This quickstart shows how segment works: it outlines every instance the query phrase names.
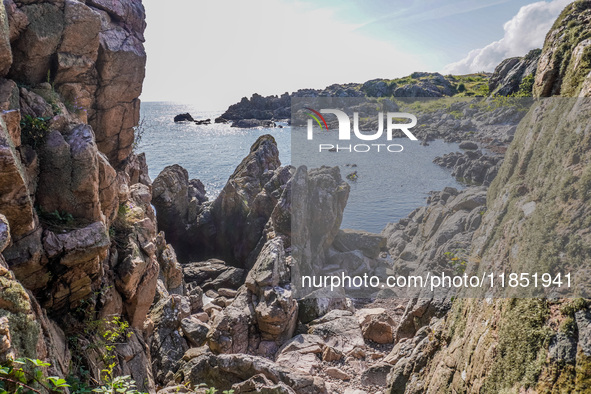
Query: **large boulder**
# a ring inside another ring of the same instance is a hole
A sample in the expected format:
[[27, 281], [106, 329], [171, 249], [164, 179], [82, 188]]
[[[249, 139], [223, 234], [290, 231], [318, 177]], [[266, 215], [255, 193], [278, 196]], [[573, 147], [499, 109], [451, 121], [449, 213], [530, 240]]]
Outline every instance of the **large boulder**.
[[394, 343], [394, 337], [393, 333], [395, 324], [394, 320], [389, 316], [384, 308], [373, 308], [371, 309], [361, 309], [356, 312], [356, 316], [361, 327], [364, 339], [366, 339], [376, 343], [383, 344]]
[[173, 295], [161, 300], [154, 307], [150, 314], [150, 318], [154, 325], [154, 329], [150, 342], [151, 355], [154, 362], [153, 369], [156, 374], [155, 378], [158, 383], [164, 384], [166, 376], [169, 372], [175, 373], [179, 362], [189, 347], [186, 340], [182, 335], [181, 324], [183, 320], [189, 317], [191, 312], [189, 301], [184, 297], [177, 295]]
[[324, 316], [311, 322], [308, 332], [310, 334], [317, 335], [322, 338], [327, 346], [345, 355], [356, 351], [365, 349], [365, 344], [359, 321], [350, 311], [338, 310], [333, 310]]
[[218, 259], [211, 259], [203, 262], [194, 262], [186, 264], [182, 267], [185, 281], [199, 286], [204, 290], [224, 288], [238, 289], [244, 282], [246, 275], [245, 270], [240, 268], [230, 266]]

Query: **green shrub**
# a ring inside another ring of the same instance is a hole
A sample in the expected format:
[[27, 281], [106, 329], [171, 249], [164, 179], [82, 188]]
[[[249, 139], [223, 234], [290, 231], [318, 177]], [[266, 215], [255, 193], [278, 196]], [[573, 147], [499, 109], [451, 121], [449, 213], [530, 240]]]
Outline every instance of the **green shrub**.
[[531, 74], [523, 78], [522, 82], [520, 84], [518, 92], [515, 93], [510, 96], [515, 97], [532, 97], [533, 87], [535, 80], [535, 78], [533, 74]]
[[9, 360], [0, 366], [0, 394], [21, 393], [63, 393], [65, 388], [70, 387], [64, 379], [53, 376], [45, 376], [43, 369], [52, 365], [37, 359], [19, 358], [14, 360]]
[[23, 116], [20, 123], [21, 129], [21, 137], [22, 143], [36, 148], [42, 145], [49, 132], [49, 118], [45, 117], [33, 117], [27, 114]]

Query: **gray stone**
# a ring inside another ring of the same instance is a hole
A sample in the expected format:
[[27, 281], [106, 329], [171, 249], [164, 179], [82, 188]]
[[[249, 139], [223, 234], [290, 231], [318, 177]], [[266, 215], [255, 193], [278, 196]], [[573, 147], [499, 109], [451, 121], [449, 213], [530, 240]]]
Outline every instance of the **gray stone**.
[[570, 364], [574, 363], [576, 359], [576, 355], [577, 345], [575, 338], [567, 334], [562, 332], [558, 332], [551, 342], [549, 348], [549, 356], [551, 360], [560, 362], [564, 362]]
[[591, 356], [591, 313], [588, 309], [584, 309], [575, 313], [575, 318], [577, 326], [578, 332], [578, 345], [581, 351], [587, 356]]
[[339, 231], [336, 236], [333, 245], [333, 247], [340, 251], [345, 252], [349, 251], [360, 250], [366, 256], [370, 258], [377, 258], [382, 250], [386, 247], [386, 238], [378, 234], [375, 234], [359, 230], [345, 229]]
[[189, 317], [181, 320], [181, 327], [185, 337], [192, 345], [198, 347], [203, 345], [206, 341], [207, 337], [210, 327], [206, 324], [194, 317]]

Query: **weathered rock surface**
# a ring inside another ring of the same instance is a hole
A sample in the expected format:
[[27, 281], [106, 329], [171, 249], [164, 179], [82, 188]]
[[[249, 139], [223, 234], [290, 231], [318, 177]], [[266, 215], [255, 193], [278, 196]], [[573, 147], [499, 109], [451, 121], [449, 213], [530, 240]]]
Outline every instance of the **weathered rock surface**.
[[535, 95], [545, 97], [560, 95], [568, 97], [575, 97], [581, 95], [581, 97], [589, 97], [589, 90], [583, 88], [585, 80], [589, 81], [589, 75], [591, 68], [588, 61], [591, 51], [591, 36], [588, 29], [591, 18], [591, 3], [587, 1], [577, 1], [568, 5], [560, 15], [547, 35], [539, 62], [533, 90]]
[[351, 304], [350, 300], [347, 299], [343, 289], [336, 289], [333, 291], [323, 288], [312, 292], [305, 297], [298, 300], [299, 307], [298, 316], [299, 321], [305, 324], [323, 316], [332, 310], [348, 310], [352, 311], [354, 308]]
[[350, 311], [334, 310], [328, 313], [324, 316], [310, 323], [309, 334], [316, 335], [324, 339], [326, 345], [338, 351], [343, 354], [347, 354], [357, 349], [362, 349], [366, 347], [360, 325], [357, 318]]
[[130, 322], [133, 334], [115, 346], [116, 374], [133, 376], [140, 390], [155, 392], [151, 357], [141, 330], [154, 297], [159, 275], [164, 293], [185, 291], [182, 273], [173, 250], [164, 239], [157, 240], [155, 215], [150, 205], [151, 192], [145, 157], [132, 155], [133, 129], [137, 122], [145, 56], [143, 49], [144, 9], [139, 1], [18, 1], [6, 0], [0, 6], [0, 179], [0, 288], [0, 356], [38, 358], [51, 363], [48, 375], [64, 377], [81, 365], [87, 366], [92, 381], [100, 381], [105, 359], [104, 349], [90, 345], [104, 340], [100, 330], [114, 318]]
[[[299, 167], [296, 172], [292, 181], [292, 239], [293, 257], [296, 262], [292, 276], [296, 284], [302, 275], [308, 275], [312, 272], [320, 272], [326, 262], [328, 252], [338, 234], [350, 188], [348, 184], [342, 180], [338, 167], [324, 167], [307, 171], [305, 167]], [[301, 294], [301, 298], [307, 294]]]
[[10, 44], [10, 30], [6, 10], [4, 4], [0, 4], [0, 54], [0, 77], [4, 77], [8, 72], [13, 61], [12, 56], [12, 50]]
[[240, 387], [249, 387], [240, 383], [262, 374], [269, 382], [265, 381], [265, 385], [271, 384], [280, 386], [274, 392], [290, 392], [285, 386], [298, 394], [308, 394], [327, 393], [325, 385], [321, 379], [293, 371], [288, 368], [282, 367], [265, 358], [241, 354], [226, 354], [218, 355], [206, 354], [192, 359], [181, 366], [176, 375], [181, 381], [193, 384], [203, 383], [221, 390], [230, 390], [236, 383]]
[[181, 254], [181, 258], [185, 259], [187, 256], [186, 249], [192, 249], [193, 244], [187, 235], [187, 228], [195, 224], [199, 214], [202, 210], [202, 204], [208, 200], [205, 194], [205, 189], [199, 180], [193, 180], [189, 181], [187, 171], [179, 165], [174, 165], [165, 168], [155, 180], [153, 186], [153, 203], [157, 209], [157, 213], [159, 226], [166, 234], [167, 238], [176, 248]]
[[[58, 131], [51, 132], [48, 136], [40, 151], [40, 157], [44, 164], [40, 170], [37, 194], [37, 201], [41, 209], [47, 212], [57, 211], [71, 214], [74, 218], [89, 221], [104, 221], [99, 192], [99, 153], [94, 140], [94, 133], [88, 125], [81, 125], [74, 128], [68, 133], [64, 135]], [[109, 205], [109, 213], [113, 211], [112, 201]], [[107, 163], [103, 163], [103, 168], [111, 166]]]
[[[571, 244], [589, 245], [587, 226], [582, 222], [591, 215], [586, 202], [587, 184], [581, 184], [588, 154], [581, 154], [576, 147], [587, 143], [589, 133], [582, 133], [558, 120], [567, 117], [571, 125], [588, 118], [591, 107], [587, 101], [562, 100], [540, 100], [520, 124], [499, 173], [491, 185], [487, 197], [487, 211], [482, 218], [482, 224], [473, 237], [473, 257], [479, 261], [480, 270], [533, 270], [538, 261], [554, 261], [562, 267], [575, 267], [573, 275], [586, 275], [589, 269], [585, 251], [567, 253]], [[490, 298], [485, 300], [467, 299], [454, 304], [440, 330], [434, 330], [434, 338], [445, 338], [445, 343], [440, 341], [437, 349], [422, 352], [431, 355], [418, 367], [405, 366], [390, 376], [392, 392], [417, 392], [429, 387], [449, 386], [453, 390], [480, 390], [529, 389], [538, 391], [587, 390], [583, 371], [589, 363], [587, 350], [588, 313], [586, 303], [556, 299], [552, 301], [536, 298], [516, 299]], [[568, 21], [585, 15], [589, 2], [581, 1], [569, 5], [547, 38], [544, 55], [547, 49], [561, 43], [567, 29], [576, 29], [578, 25]], [[552, 78], [547, 69], [539, 75], [538, 95], [570, 92], [574, 85], [556, 73]], [[558, 223], [563, 217], [579, 218], [564, 226]], [[566, 327], [571, 326], [580, 329], [578, 337]], [[543, 58], [540, 62], [540, 71], [546, 68]], [[535, 364], [540, 366], [535, 373], [530, 373]], [[551, 240], [561, 239], [560, 247]], [[541, 365], [535, 360], [547, 360]], [[575, 367], [557, 367], [568, 364]]]
[[504, 96], [508, 96], [518, 92], [523, 81], [527, 77], [532, 78], [536, 76], [537, 66], [541, 53], [541, 49], [533, 49], [526, 56], [510, 58], [505, 60], [498, 65], [489, 80], [489, 89], [490, 93]]
[[12, 237], [18, 240], [28, 233], [32, 232], [35, 226], [35, 219], [33, 209], [33, 203], [27, 187], [26, 176], [20, 162], [20, 158], [15, 148], [14, 142], [10, 134], [7, 125], [1, 117], [0, 120], [0, 211], [7, 217], [11, 229]]
[[197, 262], [185, 264], [182, 266], [185, 281], [199, 286], [206, 291], [212, 289], [226, 288], [237, 289], [243, 284], [246, 277], [246, 271], [243, 269], [229, 266], [219, 259], [211, 259], [204, 262]]
[[432, 193], [427, 200], [428, 205], [414, 211], [406, 218], [402, 219], [396, 224], [389, 224], [381, 233], [388, 239], [387, 246], [394, 260], [394, 271], [401, 273], [420, 273], [437, 268], [437, 272], [444, 270], [450, 272], [465, 269], [461, 267], [456, 267], [451, 259], [457, 255], [466, 261], [465, 250], [469, 250], [474, 231], [480, 226], [486, 203], [486, 187], [471, 187], [460, 192], [453, 188], [446, 188], [442, 192]]
[[383, 344], [392, 343], [394, 339], [393, 331], [395, 326], [395, 322], [386, 312], [384, 308], [375, 308], [371, 309], [362, 309], [356, 312], [356, 316], [361, 327], [364, 339], [370, 340], [376, 343]]
[[386, 239], [382, 236], [378, 234], [373, 234], [368, 232], [348, 229], [338, 231], [333, 244], [334, 248], [342, 252], [359, 250], [366, 256], [370, 258], [377, 258], [382, 250], [386, 248]]
[[[219, 258], [231, 264], [244, 266], [253, 250], [259, 245], [265, 227], [291, 175], [291, 167], [281, 167], [276, 143], [272, 136], [266, 135], [259, 138], [252, 146], [249, 154], [236, 169], [217, 198], [211, 202], [205, 202], [204, 189], [197, 180], [188, 182], [188, 176], [185, 170], [178, 166], [167, 167], [154, 182], [154, 203], [163, 229], [170, 238], [181, 259], [197, 261], [212, 258]], [[254, 262], [252, 258], [249, 266]]]
[[160, 300], [150, 313], [150, 318], [154, 325], [154, 330], [152, 335], [150, 347], [152, 358], [155, 364], [153, 369], [156, 374], [155, 378], [158, 383], [163, 384], [169, 371], [176, 372], [177, 364], [181, 359], [189, 347], [186, 340], [181, 333], [182, 321], [190, 316], [191, 311], [189, 301], [184, 296], [172, 295], [165, 299]]
[[433, 162], [441, 166], [452, 170], [452, 175], [460, 182], [472, 185], [480, 185], [489, 186], [497, 174], [502, 162], [504, 156], [501, 154], [483, 154], [482, 151], [472, 151], [474, 150], [463, 153], [459, 152], [453, 152], [440, 157], [435, 158]]
[[214, 319], [208, 338], [210, 348], [217, 353], [242, 353], [259, 354], [268, 356], [273, 355], [282, 344], [292, 337], [296, 324], [298, 307], [290, 289], [290, 274], [286, 259], [282, 238], [276, 238], [267, 242], [263, 248], [254, 266], [249, 273], [245, 284], [239, 291], [233, 302]]

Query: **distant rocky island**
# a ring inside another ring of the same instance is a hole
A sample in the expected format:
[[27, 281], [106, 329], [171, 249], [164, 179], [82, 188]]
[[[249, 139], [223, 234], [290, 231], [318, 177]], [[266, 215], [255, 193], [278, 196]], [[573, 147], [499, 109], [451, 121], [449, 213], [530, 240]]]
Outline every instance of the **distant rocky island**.
[[524, 88], [521, 93], [525, 95], [531, 95], [531, 89], [533, 82], [524, 87], [523, 83], [527, 78], [531, 79], [535, 75], [538, 61], [541, 53], [540, 49], [530, 51], [526, 56], [511, 58], [504, 61], [495, 69], [494, 73], [481, 73], [457, 76], [449, 75], [444, 76], [438, 73], [416, 72], [404, 78], [388, 79], [376, 79], [361, 83], [335, 84], [322, 89], [301, 89], [295, 92], [264, 97], [256, 93], [249, 99], [245, 97], [239, 102], [230, 106], [220, 117], [227, 120], [236, 121], [247, 121], [250, 127], [262, 126], [264, 121], [279, 121], [289, 119], [291, 115], [291, 99], [299, 97], [371, 97], [375, 98], [442, 97], [473, 97], [495, 95], [509, 96], [519, 93], [520, 89]]

